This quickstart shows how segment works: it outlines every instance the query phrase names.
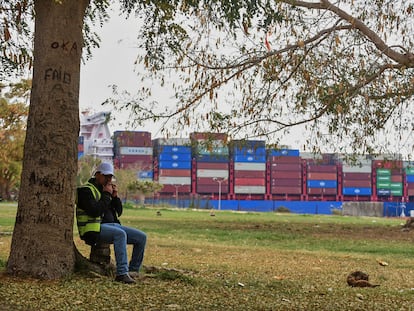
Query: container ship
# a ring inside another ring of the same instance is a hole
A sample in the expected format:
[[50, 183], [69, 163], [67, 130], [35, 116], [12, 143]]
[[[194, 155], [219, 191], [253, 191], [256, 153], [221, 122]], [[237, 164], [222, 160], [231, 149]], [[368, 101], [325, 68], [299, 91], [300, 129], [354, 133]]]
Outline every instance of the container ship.
[[376, 202], [384, 215], [400, 216], [411, 211], [411, 203], [414, 199], [414, 163], [390, 156], [361, 156], [351, 161], [344, 156], [336, 154], [323, 154], [301, 153], [298, 149], [278, 148], [267, 148], [266, 141], [258, 140], [229, 140], [225, 133], [191, 133], [189, 138], [163, 138], [151, 139], [151, 132], [129, 131], [115, 131], [113, 137], [113, 161], [116, 168], [128, 168], [137, 170], [137, 178], [154, 180], [163, 185], [162, 190], [149, 200], [168, 200], [174, 204], [180, 202], [181, 206], [202, 205], [220, 209], [269, 211], [275, 210], [282, 205], [293, 211], [308, 213], [307, 205], [313, 213], [329, 213], [344, 206], [346, 202], [360, 203], [365, 207]]

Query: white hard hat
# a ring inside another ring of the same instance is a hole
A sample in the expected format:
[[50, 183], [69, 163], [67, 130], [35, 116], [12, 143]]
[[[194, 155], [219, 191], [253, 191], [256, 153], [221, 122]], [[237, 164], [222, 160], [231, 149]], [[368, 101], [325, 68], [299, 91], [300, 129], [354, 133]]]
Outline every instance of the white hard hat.
[[96, 169], [95, 174], [99, 172], [100, 173], [104, 175], [114, 175], [114, 169], [112, 164], [107, 162], [102, 162]]

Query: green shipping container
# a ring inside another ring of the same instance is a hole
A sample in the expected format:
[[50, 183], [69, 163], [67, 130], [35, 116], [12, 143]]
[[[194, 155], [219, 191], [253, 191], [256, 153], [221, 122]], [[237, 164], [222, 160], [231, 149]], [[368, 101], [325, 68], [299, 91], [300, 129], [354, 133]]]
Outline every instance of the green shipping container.
[[401, 190], [397, 190], [391, 189], [391, 194], [394, 196], [402, 196], [402, 188]]
[[409, 175], [414, 175], [414, 168], [412, 167], [407, 167], [405, 170], [406, 174]]
[[391, 176], [391, 171], [390, 169], [378, 168], [376, 172], [377, 172], [377, 176]]
[[390, 186], [391, 190], [401, 190], [401, 192], [403, 188], [403, 184], [401, 183], [396, 182], [392, 182], [391, 184], [390, 182]]
[[377, 185], [376, 183], [378, 189], [390, 189], [390, 184], [391, 184], [390, 182], [382, 181], [377, 181]]
[[377, 176], [377, 182], [391, 182], [391, 175], [386, 176], [388, 175], [379, 176], [381, 175]]

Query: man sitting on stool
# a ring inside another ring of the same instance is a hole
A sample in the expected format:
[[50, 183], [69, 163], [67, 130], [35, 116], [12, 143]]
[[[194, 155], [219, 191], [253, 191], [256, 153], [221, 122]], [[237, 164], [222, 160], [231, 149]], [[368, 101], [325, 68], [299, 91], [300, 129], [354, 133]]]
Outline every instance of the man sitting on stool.
[[[97, 243], [105, 243], [114, 244], [114, 250], [116, 262], [116, 276], [115, 281], [126, 283], [135, 283], [134, 277], [138, 277], [139, 270], [143, 261], [146, 242], [146, 234], [139, 230], [121, 225], [118, 217], [121, 216], [123, 210], [122, 203], [118, 196], [116, 185], [112, 184], [112, 178], [114, 175], [114, 170], [112, 164], [108, 163], [101, 163], [97, 168], [93, 178], [92, 178], [84, 185], [77, 189], [77, 206], [76, 211], [78, 228], [81, 239], [91, 246]], [[128, 265], [127, 244], [133, 244], [133, 249], [131, 259]]]

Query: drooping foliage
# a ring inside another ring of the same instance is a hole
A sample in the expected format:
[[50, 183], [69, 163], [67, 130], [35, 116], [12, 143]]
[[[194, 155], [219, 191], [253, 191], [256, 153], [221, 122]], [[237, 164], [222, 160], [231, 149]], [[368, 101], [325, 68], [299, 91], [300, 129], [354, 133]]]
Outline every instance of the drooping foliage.
[[[137, 16], [143, 23], [137, 23], [139, 46], [143, 52], [138, 60], [146, 69], [138, 72], [141, 79], [137, 87], [140, 91], [117, 103], [118, 109], [129, 109], [136, 114], [135, 122], [165, 121], [163, 133], [167, 135], [179, 133], [184, 129], [221, 131], [229, 133], [231, 137], [265, 137], [278, 144], [289, 131], [298, 132], [297, 136], [307, 136], [306, 145], [317, 148], [333, 141], [337, 151], [345, 151], [350, 148], [362, 152], [385, 152], [390, 145], [407, 153], [411, 151], [410, 137], [412, 130], [412, 70], [414, 59], [412, 52], [413, 41], [413, 4], [408, 1], [360, 1], [350, 0], [330, 1], [258, 0], [240, 1], [218, 0], [209, 1], [124, 0], [118, 2], [124, 13]], [[0, 4], [1, 67], [0, 74], [4, 76], [10, 70], [31, 62], [31, 23], [33, 1], [11, 0]], [[94, 26], [103, 24], [109, 17], [109, 0], [96, 0], [91, 2], [85, 17], [85, 57], [91, 56], [91, 48], [99, 46], [99, 38], [94, 31]], [[154, 95], [161, 90], [170, 90], [170, 100], [162, 102]]]
[[[413, 45], [413, 3], [405, 1], [357, 1], [353, 0], [329, 1], [259, 1], [143, 1], [136, 6], [130, 1], [122, 1], [125, 12], [139, 16], [144, 20], [139, 42], [145, 51], [140, 59], [147, 71], [137, 73], [141, 78], [139, 94], [130, 94], [129, 100], [117, 103], [120, 109], [129, 109], [135, 113], [137, 123], [152, 120], [165, 122], [164, 135], [176, 134], [189, 127], [195, 130], [226, 131], [232, 137], [265, 137], [277, 143], [291, 130], [301, 137], [307, 135], [306, 145], [300, 148], [318, 147], [328, 144], [337, 151], [352, 151], [378, 153], [394, 150], [410, 153], [412, 146], [409, 138], [413, 128], [412, 120], [413, 68], [414, 64]], [[157, 101], [154, 79], [158, 79], [158, 87], [165, 90], [173, 89], [169, 103]]]

